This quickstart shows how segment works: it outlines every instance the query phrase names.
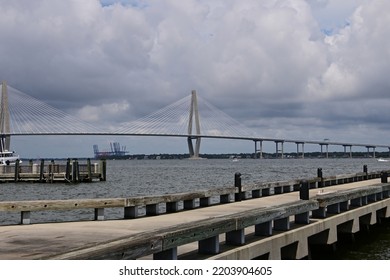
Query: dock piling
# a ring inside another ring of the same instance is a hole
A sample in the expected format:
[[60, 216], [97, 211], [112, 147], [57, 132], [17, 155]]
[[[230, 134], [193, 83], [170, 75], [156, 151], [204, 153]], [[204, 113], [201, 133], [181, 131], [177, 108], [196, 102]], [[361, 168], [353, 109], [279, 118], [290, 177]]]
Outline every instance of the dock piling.
[[368, 170], [367, 165], [363, 165], [363, 172], [365, 173], [364, 178], [364, 180], [367, 180], [368, 176], [367, 173], [368, 175]]
[[101, 221], [105, 219], [104, 212], [104, 208], [95, 208], [94, 213], [94, 220], [96, 220]]
[[15, 163], [15, 172], [14, 181], [17, 182], [18, 182], [19, 178], [20, 165], [20, 161], [18, 158]]
[[40, 168], [40, 173], [39, 182], [43, 182], [44, 180], [44, 159], [41, 159]]
[[51, 162], [49, 166], [49, 179], [52, 184], [54, 180], [54, 160], [51, 160]]
[[300, 189], [299, 193], [301, 201], [302, 200], [309, 200], [309, 184], [307, 180], [302, 180], [301, 183]]
[[149, 216], [156, 216], [160, 214], [160, 211], [159, 204], [148, 204], [150, 205], [146, 205], [146, 215]]
[[388, 183], [388, 173], [386, 171], [382, 171], [381, 174], [381, 183]]
[[88, 176], [87, 181], [90, 182], [92, 181], [92, 177], [91, 162], [89, 158], [87, 160], [87, 170]]
[[177, 248], [176, 246], [175, 248], [173, 248], [166, 250], [153, 254], [153, 260], [176, 260], [178, 259]]
[[186, 210], [190, 210], [196, 208], [195, 199], [187, 199], [189, 200], [184, 200], [183, 205], [184, 205], [184, 209]]
[[71, 169], [70, 158], [68, 158], [66, 164], [65, 179], [69, 182], [70, 182], [71, 176]]
[[320, 188], [324, 187], [324, 183], [323, 185], [324, 182], [322, 168], [318, 168], [317, 171], [317, 177], [321, 179], [320, 180], [318, 183], [318, 188]]
[[235, 245], [241, 245], [245, 244], [245, 234], [244, 229], [240, 229], [232, 231], [226, 233], [226, 234], [225, 241], [226, 239], [226, 244]]
[[274, 221], [274, 230], [281, 231], [286, 231], [290, 229], [290, 224], [289, 217], [284, 217], [286, 218], [276, 219]]
[[297, 224], [309, 224], [310, 222], [310, 215], [309, 210], [308, 212], [300, 213], [301, 214], [296, 214], [295, 217], [294, 222]]
[[102, 159], [100, 163], [101, 167], [101, 176], [100, 181], [106, 181], [106, 160], [103, 159], [103, 161]]
[[267, 222], [260, 223], [255, 225], [255, 235], [258, 236], [270, 236], [273, 234], [272, 221], [265, 221]]
[[203, 197], [199, 199], [199, 206], [202, 207], [207, 207], [211, 205], [211, 197]]
[[132, 219], [137, 218], [139, 214], [138, 211], [138, 206], [128, 206], [124, 208], [124, 219]]
[[213, 237], [207, 238], [198, 242], [198, 252], [201, 254], [218, 254], [220, 251], [219, 240], [219, 236], [215, 236]]
[[77, 159], [74, 159], [72, 163], [72, 183], [76, 183], [80, 181], [80, 175], [79, 164]]
[[173, 213], [179, 211], [179, 203], [177, 202], [167, 202], [166, 205], [166, 212], [169, 213]]
[[22, 211], [21, 214], [21, 224], [26, 225], [26, 224], [30, 224], [31, 222], [31, 212], [29, 211]]
[[238, 191], [235, 195], [235, 201], [241, 201], [242, 199], [242, 190], [241, 177], [241, 173], [237, 172], [235, 174], [234, 180], [234, 184], [237, 189], [238, 189]]

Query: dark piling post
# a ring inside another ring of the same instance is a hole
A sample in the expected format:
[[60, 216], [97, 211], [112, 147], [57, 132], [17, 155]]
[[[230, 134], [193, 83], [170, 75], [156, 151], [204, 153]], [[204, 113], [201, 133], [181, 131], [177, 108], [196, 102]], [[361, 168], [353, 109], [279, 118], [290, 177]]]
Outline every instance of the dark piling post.
[[40, 174], [39, 181], [42, 182], [44, 181], [44, 159], [41, 159], [40, 168]]
[[102, 159], [104, 160], [101, 160], [100, 165], [101, 165], [100, 169], [101, 169], [100, 181], [106, 181], [106, 160]]
[[76, 182], [80, 182], [80, 168], [78, 160], [76, 158]]
[[72, 183], [75, 183], [76, 181], [76, 171], [77, 173], [76, 168], [76, 161], [74, 158], [72, 161]]
[[323, 175], [322, 168], [318, 168], [317, 171], [317, 177], [320, 178], [320, 182], [318, 182], [318, 187], [320, 188], [324, 187]]
[[67, 159], [66, 168], [66, 172], [65, 177], [68, 182], [70, 181], [71, 168], [70, 159], [70, 158]]
[[364, 178], [364, 180], [367, 180], [368, 178], [368, 170], [367, 165], [363, 165], [363, 172], [365, 173]]
[[309, 182], [305, 180], [302, 180], [301, 182], [300, 191], [299, 196], [300, 194], [300, 199], [305, 200], [309, 200]]
[[31, 171], [29, 172], [33, 173], [33, 160], [30, 159], [29, 162], [29, 167]]
[[77, 159], [74, 159], [72, 165], [72, 181], [73, 183], [77, 183], [79, 179], [79, 168]]
[[54, 160], [51, 160], [51, 162], [49, 166], [49, 174], [50, 182], [53, 183], [54, 179], [54, 175], [55, 169], [54, 171], [55, 167], [54, 164], [55, 164]]
[[91, 161], [88, 157], [87, 161], [87, 165], [88, 179], [87, 179], [90, 183], [92, 180], [92, 174], [91, 165]]
[[386, 171], [382, 171], [381, 174], [381, 183], [388, 183], [388, 173]]
[[15, 163], [15, 170], [14, 181], [17, 182], [18, 182], [19, 178], [20, 165], [20, 161], [18, 158]]
[[235, 194], [235, 201], [241, 201], [242, 199], [242, 190], [241, 177], [241, 173], [237, 172], [236, 174], [235, 172], [234, 183], [235, 187], [238, 188], [238, 193]]

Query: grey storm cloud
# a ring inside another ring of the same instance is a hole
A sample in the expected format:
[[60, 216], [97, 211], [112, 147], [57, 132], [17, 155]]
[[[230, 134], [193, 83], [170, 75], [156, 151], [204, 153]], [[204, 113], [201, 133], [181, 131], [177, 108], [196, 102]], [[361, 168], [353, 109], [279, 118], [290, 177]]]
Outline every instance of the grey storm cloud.
[[285, 0], [281, 1], [189, 0], [144, 1], [48, 0], [16, 0], [12, 1], [0, 0], [2, 15], [0, 19], [0, 77], [13, 87], [89, 122], [110, 125], [143, 117], [190, 94], [192, 89], [196, 89], [199, 95], [232, 117], [267, 137], [306, 138], [321, 139], [332, 134], [341, 141], [368, 142], [383, 143], [383, 126], [387, 127], [390, 81], [387, 77], [390, 66], [389, 15], [390, 1]]

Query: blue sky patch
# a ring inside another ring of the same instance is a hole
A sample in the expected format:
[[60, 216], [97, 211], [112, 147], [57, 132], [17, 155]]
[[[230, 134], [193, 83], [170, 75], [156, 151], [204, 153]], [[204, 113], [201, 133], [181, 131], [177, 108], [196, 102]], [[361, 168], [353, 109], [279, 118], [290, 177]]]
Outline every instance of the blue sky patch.
[[124, 6], [130, 6], [142, 9], [143, 7], [144, 9], [147, 5], [144, 1], [140, 0], [100, 0], [100, 4], [101, 3], [103, 7], [110, 6], [118, 3]]

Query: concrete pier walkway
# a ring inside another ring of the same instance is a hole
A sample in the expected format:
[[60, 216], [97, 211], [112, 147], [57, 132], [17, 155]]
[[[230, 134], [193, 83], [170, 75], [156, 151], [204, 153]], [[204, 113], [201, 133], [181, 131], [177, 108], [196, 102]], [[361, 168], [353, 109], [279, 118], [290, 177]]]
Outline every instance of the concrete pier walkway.
[[[161, 229], [177, 227], [184, 224], [193, 225], [231, 215], [244, 214], [250, 211], [261, 211], [300, 201], [299, 192], [290, 192], [288, 193], [275, 195], [210, 206], [161, 215], [132, 219], [96, 221], [86, 221], [21, 225], [0, 226], [0, 259], [68, 259], [83, 259], [91, 251], [101, 250], [106, 257], [109, 251], [123, 250], [123, 247], [137, 240], [152, 238], [154, 233], [161, 234]], [[310, 190], [310, 199], [320, 196], [335, 194], [341, 191], [352, 190], [381, 184], [380, 178]], [[388, 206], [389, 198], [384, 198]], [[135, 246], [132, 250], [138, 250]]]

